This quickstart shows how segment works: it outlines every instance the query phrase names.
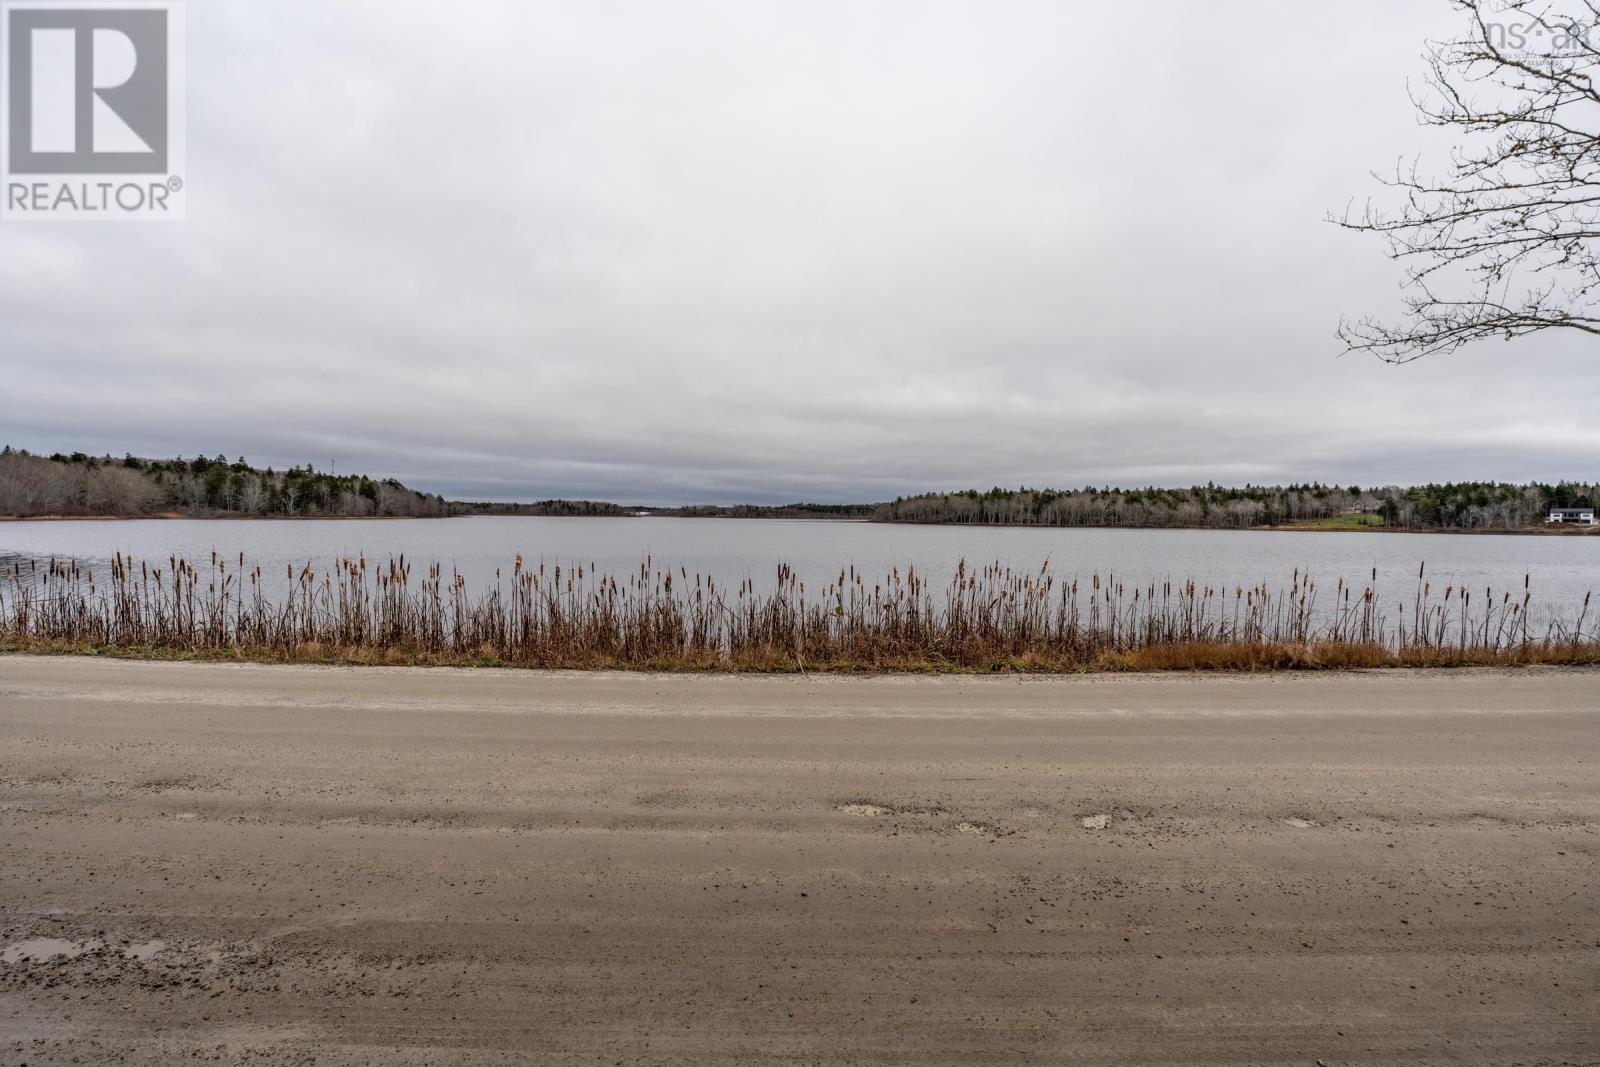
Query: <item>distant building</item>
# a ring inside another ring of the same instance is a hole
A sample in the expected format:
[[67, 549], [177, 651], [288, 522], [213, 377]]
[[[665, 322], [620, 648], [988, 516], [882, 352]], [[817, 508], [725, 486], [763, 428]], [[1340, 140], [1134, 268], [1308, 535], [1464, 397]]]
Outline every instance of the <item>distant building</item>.
[[1551, 508], [1547, 518], [1547, 523], [1575, 523], [1585, 525], [1596, 525], [1596, 509], [1592, 506], [1567, 508]]

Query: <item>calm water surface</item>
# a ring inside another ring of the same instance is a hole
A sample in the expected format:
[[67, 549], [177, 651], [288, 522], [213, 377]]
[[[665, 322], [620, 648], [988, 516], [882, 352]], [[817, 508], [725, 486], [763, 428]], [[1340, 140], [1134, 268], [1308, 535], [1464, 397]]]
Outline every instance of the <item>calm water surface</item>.
[[733, 585], [746, 578], [769, 587], [780, 563], [790, 563], [811, 588], [820, 588], [850, 564], [872, 579], [913, 565], [940, 586], [964, 558], [970, 566], [994, 561], [1032, 572], [1048, 561], [1054, 574], [1066, 578], [1113, 574], [1127, 584], [1186, 579], [1223, 588], [1264, 582], [1275, 589], [1287, 585], [1295, 568], [1312, 573], [1329, 596], [1338, 577], [1362, 588], [1376, 568], [1383, 599], [1410, 599], [1420, 563], [1437, 592], [1444, 584], [1465, 584], [1479, 597], [1485, 588], [1520, 593], [1525, 574], [1541, 612], [1575, 613], [1589, 590], [1600, 585], [1600, 537], [1565, 537], [1327, 532], [1006, 528], [729, 519], [468, 517], [453, 519], [373, 521], [153, 520], [0, 523], [0, 559], [69, 557], [100, 566], [117, 551], [156, 563], [176, 553], [205, 564], [213, 551], [236, 560], [241, 551], [270, 576], [282, 574], [287, 564], [325, 566], [344, 554], [380, 561], [403, 553], [416, 564], [414, 578], [433, 560], [460, 571], [475, 589], [494, 582], [497, 567], [509, 574], [516, 553], [532, 564], [593, 565], [602, 572], [625, 575], [650, 556], [656, 568], [671, 566]]

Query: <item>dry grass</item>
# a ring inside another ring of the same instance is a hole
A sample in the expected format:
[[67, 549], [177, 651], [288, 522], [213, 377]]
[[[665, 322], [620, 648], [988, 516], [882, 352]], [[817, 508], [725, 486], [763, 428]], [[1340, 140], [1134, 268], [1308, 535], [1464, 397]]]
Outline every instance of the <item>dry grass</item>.
[[1281, 591], [1261, 586], [1228, 590], [1171, 582], [1129, 588], [1112, 578], [1059, 582], [1047, 567], [1025, 575], [997, 564], [970, 571], [964, 564], [952, 581], [936, 590], [913, 569], [871, 583], [850, 569], [814, 592], [783, 566], [770, 593], [744, 583], [730, 592], [709, 579], [652, 567], [650, 560], [622, 580], [587, 568], [525, 568], [521, 559], [486, 592], [470, 591], [463, 576], [432, 564], [416, 582], [404, 557], [378, 565], [350, 557], [321, 572], [309, 565], [285, 573], [282, 594], [270, 595], [259, 568], [214, 556], [207, 567], [172, 557], [156, 568], [119, 557], [99, 574], [73, 560], [16, 564], [0, 585], [0, 649], [152, 657], [240, 659], [279, 662], [753, 671], [994, 671], [1291, 670], [1375, 667], [1600, 663], [1600, 639], [1585, 630], [1588, 602], [1577, 618], [1532, 629], [1526, 581], [1520, 597], [1447, 587], [1436, 593], [1421, 571], [1408, 602], [1381, 598], [1375, 581], [1359, 590], [1337, 582], [1322, 604], [1317, 583], [1298, 571]]

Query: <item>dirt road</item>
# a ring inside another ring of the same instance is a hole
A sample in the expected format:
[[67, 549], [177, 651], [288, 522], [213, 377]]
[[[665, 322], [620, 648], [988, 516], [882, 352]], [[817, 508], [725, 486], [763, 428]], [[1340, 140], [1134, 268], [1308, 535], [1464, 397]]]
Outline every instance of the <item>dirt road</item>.
[[1197, 1064], [1600, 1064], [1600, 673], [1559, 672], [1015, 679], [681, 677], [157, 664], [0, 656], [0, 1063], [495, 1064]]

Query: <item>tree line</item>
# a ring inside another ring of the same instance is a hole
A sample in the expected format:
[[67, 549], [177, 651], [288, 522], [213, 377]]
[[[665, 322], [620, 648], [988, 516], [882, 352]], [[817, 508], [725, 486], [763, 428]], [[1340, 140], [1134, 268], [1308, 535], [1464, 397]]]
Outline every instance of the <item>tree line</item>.
[[242, 457], [232, 461], [223, 456], [152, 460], [127, 455], [120, 459], [75, 453], [41, 456], [7, 446], [0, 450], [0, 516], [140, 516], [174, 514], [189, 516], [219, 515], [305, 517], [433, 517], [454, 513], [455, 508], [441, 497], [411, 490], [396, 480], [316, 471], [310, 464], [281, 471], [255, 468]]
[[1087, 487], [1081, 490], [1001, 489], [915, 495], [877, 507], [873, 519], [888, 522], [1058, 526], [1247, 528], [1298, 524], [1352, 515], [1369, 515], [1386, 527], [1410, 529], [1516, 529], [1541, 524], [1551, 507], [1592, 506], [1600, 499], [1600, 486], [1592, 483], [1532, 483], [1464, 482], [1405, 487], [1343, 487], [1318, 484], [1270, 486], [1120, 489]]
[[665, 507], [649, 505], [631, 506], [599, 501], [552, 499], [526, 503], [472, 502], [459, 505], [468, 514], [541, 516], [645, 516], [702, 518], [870, 519], [882, 504], [828, 504], [798, 503], [782, 505], [690, 505]]
[[652, 514], [697, 518], [769, 518], [792, 519], [871, 519], [882, 504], [830, 504], [796, 503], [785, 505], [695, 505], [672, 508], [640, 509]]
[[631, 509], [609, 502], [583, 500], [548, 499], [539, 501], [519, 503], [505, 502], [466, 502], [458, 505], [462, 514], [487, 515], [581, 517], [618, 517], [632, 514]]
[[1551, 508], [1600, 505], [1600, 484], [1469, 482], [1363, 488], [1315, 483], [1272, 486], [1162, 488], [994, 489], [913, 495], [878, 504], [629, 506], [600, 501], [551, 499], [528, 503], [454, 502], [407, 488], [400, 481], [318, 471], [309, 465], [278, 471], [219, 456], [164, 460], [72, 454], [36, 455], [7, 446], [0, 453], [0, 516], [64, 516], [230, 515], [276, 517], [435, 517], [451, 515], [630, 516], [827, 519], [911, 523], [1102, 527], [1191, 527], [1240, 529], [1313, 523], [1355, 515], [1393, 529], [1509, 530], [1540, 525]]

